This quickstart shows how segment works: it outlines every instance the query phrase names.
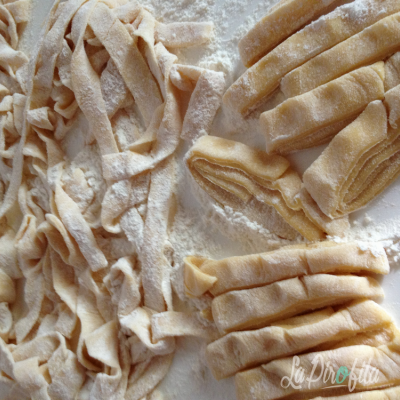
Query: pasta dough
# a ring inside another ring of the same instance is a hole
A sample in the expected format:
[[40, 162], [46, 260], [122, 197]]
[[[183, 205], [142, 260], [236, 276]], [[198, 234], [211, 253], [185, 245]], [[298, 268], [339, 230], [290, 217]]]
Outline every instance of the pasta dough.
[[400, 394], [400, 387], [396, 387], [394, 388], [384, 389], [380, 390], [368, 391], [360, 393], [355, 393], [337, 397], [338, 396], [332, 397], [318, 397], [311, 400], [396, 400]]
[[[376, 381], [371, 382], [364, 380], [353, 381], [356, 390], [371, 389], [389, 385], [395, 385], [399, 383], [400, 371], [399, 341], [397, 337], [394, 342], [388, 345], [376, 348], [364, 345], [348, 347], [319, 353], [311, 353], [300, 356], [300, 364], [305, 368], [304, 375], [308, 377], [312, 374], [312, 359], [319, 354], [326, 366], [328, 361], [334, 360], [333, 368], [337, 370], [342, 366], [348, 366], [349, 370], [357, 359], [357, 367], [361, 368], [363, 362], [378, 370]], [[302, 394], [308, 398], [322, 394], [326, 395], [327, 391], [322, 389], [333, 385], [335, 381], [319, 379], [315, 379], [320, 372], [315, 371], [310, 386], [307, 381], [297, 390], [290, 385], [286, 388], [281, 386], [281, 378], [285, 376], [291, 377], [292, 357], [274, 361], [257, 368], [237, 374], [236, 379], [237, 396], [239, 400], [252, 399], [280, 399], [296, 392]], [[340, 395], [340, 386], [333, 391]], [[342, 383], [347, 386], [349, 377]], [[349, 393], [347, 387], [345, 393]], [[360, 375], [355, 371], [358, 377]]]
[[366, 29], [314, 58], [291, 72], [282, 79], [281, 84], [281, 88], [284, 94], [288, 97], [294, 97], [309, 91], [357, 68], [383, 59], [388, 56], [400, 46], [400, 12], [379, 21]]
[[216, 379], [226, 378], [242, 370], [279, 358], [301, 353], [320, 344], [336, 340], [348, 338], [361, 332], [370, 331], [389, 325], [392, 321], [391, 317], [379, 306], [371, 300], [367, 300], [359, 302], [355, 302], [335, 312], [330, 308], [279, 322], [271, 326], [258, 330], [231, 333], [207, 346], [207, 362], [210, 369]]
[[258, 328], [309, 310], [317, 309], [325, 306], [339, 304], [353, 299], [366, 298], [377, 299], [382, 298], [383, 292], [377, 281], [373, 278], [348, 275], [341, 276], [322, 274], [289, 279], [252, 289], [232, 291], [214, 298], [212, 305], [213, 317], [218, 328], [221, 333], [227, 333], [237, 330]]
[[[260, 117], [260, 123], [267, 142], [267, 153], [280, 152], [280, 147], [305, 139], [320, 129], [354, 116], [361, 112], [371, 101], [384, 99], [384, 62], [379, 62], [371, 66], [358, 69], [302, 95], [287, 100], [274, 109], [263, 113]], [[314, 144], [310, 143], [310, 147]]]
[[238, 46], [242, 61], [246, 67], [250, 67], [278, 44], [311, 20], [322, 14], [335, 0], [330, 0], [322, 2], [317, 0], [282, 0], [270, 10], [268, 14], [259, 21], [240, 41]]
[[[245, 114], [260, 103], [263, 98], [271, 94], [279, 85], [280, 81], [287, 73], [303, 64], [312, 58], [354, 35], [383, 18], [400, 11], [400, 5], [397, 0], [384, 0], [384, 7], [381, 0], [356, 0], [353, 2], [339, 7], [329, 14], [322, 17], [291, 36], [265, 56], [253, 66], [246, 71], [227, 91], [223, 99], [224, 103], [236, 111]], [[362, 10], [368, 10], [367, 14]]]
[[299, 276], [322, 273], [358, 273], [362, 271], [383, 274], [389, 273], [389, 265], [387, 257], [381, 245], [364, 243], [363, 246], [357, 243], [348, 243], [338, 244], [334, 242], [325, 241], [309, 245], [297, 245], [287, 246], [271, 252], [237, 257], [232, 257], [217, 261], [192, 256], [185, 259], [185, 286], [188, 294], [197, 297], [208, 291], [215, 296], [225, 293], [230, 290], [246, 289], [271, 283]]
[[303, 177], [305, 187], [324, 213], [333, 218], [345, 215], [362, 207], [375, 197], [395, 179], [399, 172], [397, 159], [399, 147], [399, 132], [387, 126], [387, 116], [385, 107], [380, 100], [369, 104], [363, 113], [351, 124], [336, 136], [320, 156], [306, 171]]
[[[325, 232], [336, 235], [341, 235], [347, 227], [347, 221], [343, 220], [332, 221], [322, 216], [315, 204], [305, 201], [301, 197], [296, 197], [301, 188], [301, 181], [298, 175], [290, 168], [287, 160], [279, 156], [269, 156], [264, 152], [250, 148], [242, 144], [217, 137], [204, 136], [197, 141], [187, 155], [187, 165], [194, 178], [201, 188], [222, 205], [244, 210], [247, 203], [254, 199], [258, 202], [273, 206], [285, 221], [309, 240], [318, 240], [324, 238]], [[280, 236], [287, 237], [285, 232], [276, 225], [270, 227]]]

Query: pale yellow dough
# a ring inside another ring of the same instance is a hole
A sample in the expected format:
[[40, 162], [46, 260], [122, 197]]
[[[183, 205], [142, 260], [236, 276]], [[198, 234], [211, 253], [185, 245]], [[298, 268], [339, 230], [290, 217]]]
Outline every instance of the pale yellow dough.
[[357, 68], [384, 59], [400, 47], [400, 13], [398, 13], [383, 19], [359, 33], [312, 59], [288, 74], [281, 80], [281, 88], [284, 94], [288, 97], [294, 97], [309, 91]]
[[227, 378], [242, 370], [279, 358], [301, 353], [323, 343], [342, 340], [362, 332], [371, 331], [387, 326], [392, 322], [392, 318], [379, 306], [371, 300], [359, 301], [335, 311], [331, 308], [282, 321], [269, 327], [258, 330], [231, 333], [207, 346], [207, 362], [210, 369], [216, 379]]
[[316, 309], [330, 305], [340, 304], [350, 300], [363, 298], [378, 299], [383, 298], [383, 291], [377, 281], [373, 278], [348, 275], [338, 275], [318, 274], [285, 280], [268, 285], [252, 289], [232, 291], [216, 297], [212, 302], [212, 311], [214, 320], [220, 332], [225, 333], [241, 330], [259, 328], [306, 311]]
[[[304, 94], [287, 100], [272, 110], [263, 113], [260, 117], [261, 128], [266, 138], [268, 153], [280, 152], [280, 148], [291, 144], [296, 141], [305, 140], [317, 131], [323, 128], [352, 117], [363, 111], [371, 101], [384, 99], [384, 62], [378, 62], [371, 66], [358, 69]], [[309, 147], [313, 147], [313, 143], [309, 143]]]
[[[281, 385], [281, 380], [284, 376], [291, 377], [293, 357], [273, 361], [260, 367], [236, 374], [237, 400], [266, 400], [280, 399], [296, 393], [304, 399], [309, 399], [319, 395], [330, 395], [329, 391], [323, 389], [335, 385], [335, 375], [332, 382], [329, 378], [326, 382], [322, 379], [316, 380], [320, 372], [317, 367], [312, 376], [313, 361], [316, 356], [322, 357], [325, 367], [329, 361], [332, 367], [336, 371], [342, 366], [346, 366], [350, 371], [356, 359], [357, 363], [354, 372], [359, 378], [363, 362], [380, 371], [373, 377], [377, 376], [377, 381], [372, 383], [365, 380], [353, 381], [355, 385], [355, 390], [369, 390], [386, 386], [398, 385], [400, 381], [400, 348], [398, 336], [392, 343], [376, 348], [363, 345], [342, 348], [330, 351], [311, 353], [300, 356], [300, 362], [306, 377], [310, 375], [314, 378], [310, 384], [305, 380], [299, 389], [295, 389], [290, 385], [286, 388]], [[347, 386], [350, 378], [346, 378], [343, 383], [345, 388], [338, 387], [332, 390], [332, 395], [348, 394], [349, 390]], [[365, 399], [361, 396], [354, 399]], [[380, 397], [366, 397], [375, 399]]]
[[[340, 132], [312, 165], [304, 172], [303, 179], [305, 187], [324, 213], [333, 218], [343, 216], [364, 206], [390, 184], [400, 171], [397, 160], [399, 149], [398, 139], [399, 131], [388, 127], [386, 108], [381, 101], [374, 101], [368, 105], [364, 112], [352, 123]], [[389, 161], [391, 163], [389, 168], [385, 168]], [[395, 100], [391, 97], [389, 103]], [[388, 92], [393, 92], [396, 88]]]
[[185, 287], [188, 295], [197, 297], [209, 291], [212, 295], [217, 296], [232, 290], [248, 289], [299, 276], [323, 273], [351, 273], [368, 272], [382, 274], [388, 274], [390, 269], [387, 257], [383, 248], [378, 244], [370, 243], [364, 243], [364, 247], [358, 243], [338, 243], [327, 241], [307, 245], [297, 245], [287, 246], [277, 250], [265, 253], [226, 258], [218, 261], [192, 256], [184, 259], [185, 267], [184, 275]]
[[327, 397], [319, 397], [311, 399], [313, 400], [396, 400], [400, 398], [400, 386], [397, 387], [386, 389], [370, 391], [367, 391], [359, 393], [355, 393], [341, 396]]
[[355, 10], [352, 3], [342, 6], [296, 33], [279, 45], [249, 69], [229, 88], [224, 96], [224, 103], [236, 111], [245, 114], [258, 105], [263, 98], [271, 94], [279, 85], [280, 81], [287, 73], [303, 64], [312, 58], [354, 35], [383, 18], [400, 11], [400, 3], [396, 0], [363, 0], [358, 2], [360, 9], [367, 8], [369, 12], [363, 13], [361, 18]]
[[[295, 196], [301, 192], [302, 182], [297, 173], [291, 169], [288, 161], [284, 158], [276, 155], [270, 156], [262, 151], [254, 149], [240, 143], [216, 137], [205, 136], [200, 138], [190, 150], [186, 158], [188, 167], [194, 178], [201, 188], [223, 206], [229, 206], [238, 210], [248, 210], [248, 205], [252, 204], [253, 212], [258, 210], [254, 206], [258, 207], [268, 205], [270, 209], [277, 211], [287, 223], [309, 240], [319, 240], [324, 238], [326, 233], [340, 236], [347, 228], [348, 221], [344, 220], [332, 220], [323, 215], [313, 202], [301, 196]], [[264, 219], [278, 236], [293, 238], [293, 231], [281, 220], [275, 216], [275, 225], [271, 225], [274, 220]]]
[[250, 67], [277, 45], [293, 33], [304, 25], [322, 14], [329, 6], [338, 0], [331, 0], [324, 1], [316, 0], [282, 0], [270, 10], [268, 14], [259, 21], [240, 41], [238, 46], [242, 61], [246, 67]]

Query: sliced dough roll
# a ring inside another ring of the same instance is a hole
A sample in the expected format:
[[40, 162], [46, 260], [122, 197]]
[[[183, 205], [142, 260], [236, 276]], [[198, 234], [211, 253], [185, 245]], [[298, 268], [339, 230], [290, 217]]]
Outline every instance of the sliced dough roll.
[[355, 302], [335, 312], [331, 307], [309, 314], [289, 319], [259, 330], [230, 333], [222, 338], [208, 345], [206, 354], [208, 365], [215, 378], [220, 379], [229, 377], [242, 370], [279, 358], [301, 353], [323, 343], [342, 340], [349, 337], [353, 337], [361, 332], [372, 331], [391, 324], [392, 319], [381, 307], [371, 300]]
[[400, 47], [400, 12], [383, 19], [359, 33], [314, 58], [291, 72], [282, 79], [281, 84], [281, 89], [287, 97], [293, 97], [307, 92], [355, 69], [368, 64], [384, 59]]
[[215, 297], [231, 290], [247, 289], [268, 284], [298, 276], [311, 275], [322, 273], [350, 273], [369, 272], [381, 274], [389, 273], [389, 263], [383, 248], [380, 244], [370, 243], [338, 243], [327, 241], [314, 244], [287, 246], [277, 250], [265, 253], [226, 258], [218, 261], [197, 257], [186, 257], [185, 262], [185, 284], [188, 294], [192, 296], [200, 296], [209, 290]]
[[387, 60], [385, 62], [385, 91], [387, 91], [391, 89], [400, 84], [400, 52], [397, 52]]
[[391, 127], [395, 129], [400, 128], [399, 124], [400, 118], [400, 84], [385, 92], [385, 103], [389, 116], [389, 123]]
[[[400, 348], [399, 339], [397, 338], [393, 343], [376, 348], [364, 345], [347, 347], [330, 351], [309, 353], [299, 356], [300, 365], [304, 370], [304, 376], [312, 378], [310, 384], [305, 378], [299, 389], [294, 389], [292, 385], [285, 387], [291, 376], [293, 357], [273, 361], [260, 367], [236, 374], [235, 380], [238, 400], [269, 400], [285, 398], [292, 394], [302, 395], [308, 399], [321, 394], [326, 396], [329, 392], [325, 388], [337, 385], [335, 379], [336, 373], [331, 375], [331, 379], [317, 379], [321, 371], [320, 367], [313, 372], [315, 358], [320, 357], [319, 367], [322, 361], [326, 369], [329, 362], [335, 372], [342, 366], [346, 366], [350, 372], [356, 361], [356, 365], [353, 371], [356, 377], [360, 377], [363, 362], [376, 370], [370, 369], [372, 377], [378, 380], [362, 379], [352, 382], [355, 386], [355, 390], [368, 390], [385, 386], [398, 385], [400, 381]], [[340, 394], [342, 388], [338, 387], [331, 390]], [[342, 384], [347, 386], [350, 378], [346, 377]], [[281, 385], [281, 381], [285, 376], [289, 377], [283, 381], [285, 385]], [[346, 393], [350, 390], [346, 387]], [[375, 399], [380, 397], [371, 397]]]
[[[261, 114], [260, 121], [262, 129], [266, 137], [268, 153], [279, 152], [280, 148], [302, 139], [306, 140], [311, 135], [321, 129], [349, 118], [358, 114], [371, 102], [375, 100], [380, 100], [384, 98], [384, 62], [379, 62], [374, 65], [358, 69], [302, 95], [287, 100], [274, 109]], [[310, 142], [309, 147], [314, 146]]]
[[303, 64], [317, 55], [354, 35], [383, 18], [400, 11], [400, 3], [396, 0], [357, 0], [351, 3], [339, 7], [331, 13], [321, 18], [290, 37], [265, 56], [247, 71], [229, 88], [224, 97], [224, 103], [238, 112], [245, 114], [260, 103], [263, 98], [271, 94], [279, 85], [281, 79], [289, 72]]
[[348, 394], [343, 396], [325, 397], [318, 397], [311, 400], [398, 400], [400, 397], [400, 386], [397, 387], [380, 390], [368, 391], [357, 393]]
[[247, 146], [243, 144], [216, 137], [204, 136], [198, 140], [190, 150], [187, 156], [187, 165], [194, 178], [201, 188], [222, 205], [246, 212], [250, 209], [262, 206], [267, 206], [282, 217], [284, 221], [276, 216], [269, 217], [265, 212], [259, 213], [258, 218], [263, 218], [273, 232], [282, 237], [291, 238], [287, 234], [289, 227], [289, 235], [292, 227], [309, 240], [319, 240], [325, 238], [326, 233], [341, 236], [348, 227], [348, 220], [337, 220], [333, 221], [325, 216], [314, 203], [305, 201], [295, 195], [300, 193], [302, 182], [297, 173], [290, 168], [290, 164], [285, 158], [278, 156], [270, 156], [264, 152]]
[[270, 10], [268, 14], [259, 21], [240, 41], [238, 46], [241, 58], [245, 66], [250, 67], [272, 49], [305, 24], [321, 15], [333, 3], [337, 2], [337, 0], [329, 0], [325, 1], [315, 0], [281, 0], [277, 5]]
[[373, 278], [348, 275], [335, 276], [337, 275], [318, 274], [289, 279], [253, 289], [232, 291], [215, 298], [212, 303], [212, 313], [217, 327], [221, 333], [228, 333], [233, 331], [258, 328], [271, 324], [284, 318], [288, 318], [306, 311], [343, 303], [355, 299], [365, 298], [378, 299], [383, 297], [383, 291], [378, 282]]
[[319, 157], [305, 172], [303, 178], [305, 187], [324, 213], [332, 218], [342, 217], [364, 206], [386, 188], [400, 174], [400, 145], [399, 130], [387, 129], [387, 118], [386, 109], [380, 100], [369, 104], [363, 113], [356, 120], [337, 135]]

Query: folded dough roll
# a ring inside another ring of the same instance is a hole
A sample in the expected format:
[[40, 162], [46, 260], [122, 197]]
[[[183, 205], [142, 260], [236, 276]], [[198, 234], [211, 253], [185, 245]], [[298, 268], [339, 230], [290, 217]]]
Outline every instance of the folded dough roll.
[[400, 52], [397, 52], [390, 57], [390, 58], [385, 61], [385, 91], [387, 91], [391, 89], [400, 84]]
[[[222, 205], [231, 207], [236, 210], [246, 211], [250, 209], [258, 211], [257, 218], [264, 218], [264, 222], [269, 224], [272, 231], [281, 237], [290, 238], [287, 234], [289, 227], [289, 234], [293, 228], [309, 240], [320, 240], [325, 238], [326, 233], [341, 236], [348, 226], [348, 220], [332, 220], [326, 217], [312, 201], [296, 196], [300, 193], [302, 182], [297, 173], [291, 169], [288, 160], [279, 156], [270, 156], [264, 152], [233, 141], [211, 136], [205, 136], [200, 138], [190, 150], [186, 158], [187, 165], [196, 182], [213, 198]], [[257, 210], [266, 206], [280, 214], [274, 217]]]
[[221, 379], [229, 377], [242, 370], [279, 358], [300, 353], [324, 343], [342, 340], [356, 335], [361, 332], [372, 331], [390, 325], [393, 320], [381, 307], [371, 300], [354, 302], [347, 306], [342, 308], [335, 312], [331, 307], [312, 313], [282, 321], [269, 327], [253, 331], [233, 332], [208, 345], [206, 354], [208, 366], [216, 379]]
[[303, 275], [312, 275], [320, 273], [353, 273], [366, 272], [382, 274], [388, 274], [390, 269], [387, 257], [382, 245], [375, 243], [338, 243], [330, 241], [326, 241], [313, 244], [306, 244], [287, 246], [274, 251], [259, 254], [231, 257], [217, 261], [193, 256], [185, 258], [185, 285], [188, 295], [198, 297], [209, 290], [213, 296], [217, 296], [232, 290], [248, 289]]
[[246, 290], [232, 291], [217, 297], [212, 302], [212, 311], [214, 320], [220, 332], [225, 333], [241, 330], [259, 328], [280, 320], [308, 311], [331, 305], [341, 304], [351, 300], [365, 298], [378, 299], [383, 297], [383, 291], [378, 282], [370, 277], [361, 277], [349, 275], [336, 275], [319, 274], [289, 279], [264, 286]]
[[[286, 387], [288, 379], [292, 376], [293, 357], [273, 361], [254, 369], [238, 373], [235, 380], [238, 400], [269, 400], [285, 398], [292, 394], [302, 395], [308, 399], [318, 395], [329, 394], [326, 388], [337, 385], [332, 391], [341, 395], [341, 388], [335, 381], [336, 374], [332, 374], [331, 379], [317, 379], [321, 371], [321, 362], [327, 369], [328, 361], [335, 372], [342, 366], [346, 366], [350, 372], [352, 369], [356, 378], [362, 377], [365, 379], [352, 380], [351, 385], [355, 385], [354, 390], [369, 390], [386, 386], [396, 385], [400, 384], [400, 347], [399, 340], [397, 337], [393, 343], [376, 348], [363, 345], [347, 347], [323, 352], [315, 352], [299, 356], [300, 365], [304, 370], [304, 376], [311, 379], [310, 383], [306, 380], [296, 389], [290, 384]], [[370, 365], [369, 374], [360, 374], [364, 363]], [[314, 366], [313, 361], [317, 362], [316, 357], [320, 358], [317, 368], [313, 371]], [[347, 386], [349, 382], [349, 376], [341, 384]], [[284, 385], [280, 385], [283, 378]], [[346, 394], [350, 388], [346, 387]], [[371, 397], [375, 400], [380, 397]]]
[[279, 85], [281, 78], [294, 69], [300, 66], [317, 55], [354, 35], [383, 18], [400, 11], [400, 3], [396, 0], [356, 0], [351, 3], [339, 7], [329, 14], [322, 17], [291, 36], [265, 56], [243, 74], [227, 91], [224, 97], [224, 103], [238, 112], [245, 114], [260, 103], [263, 98], [271, 94]]
[[390, 126], [395, 129], [399, 128], [400, 114], [400, 84], [399, 84], [386, 92], [384, 101], [388, 112], [389, 118], [388, 118]]
[[278, 4], [271, 9], [268, 14], [259, 21], [240, 41], [238, 45], [241, 58], [245, 66], [250, 67], [272, 49], [297, 30], [313, 19], [321, 15], [333, 3], [337, 2], [337, 0], [329, 0], [325, 1], [315, 0], [281, 0]]
[[370, 391], [365, 391], [360, 393], [356, 393], [348, 394], [343, 396], [325, 397], [319, 397], [311, 399], [313, 400], [398, 400], [400, 397], [400, 386], [396, 387], [387, 389]]
[[364, 206], [388, 186], [400, 173], [400, 140], [399, 135], [400, 131], [387, 127], [387, 115], [385, 107], [381, 101], [376, 101], [369, 104], [363, 113], [352, 123], [338, 134], [320, 156], [306, 171], [303, 176], [304, 186], [325, 214], [333, 218], [343, 216]]
[[281, 89], [287, 97], [294, 97], [309, 91], [357, 68], [386, 58], [400, 47], [400, 13], [396, 13], [377, 22], [356, 35], [353, 36], [314, 58], [291, 72], [282, 79], [281, 84]]
[[[371, 101], [384, 99], [384, 62], [378, 62], [371, 66], [358, 69], [302, 95], [287, 100], [274, 109], [261, 114], [260, 121], [262, 129], [266, 137], [268, 153], [279, 152], [281, 147], [305, 139], [319, 130], [359, 114]], [[310, 142], [309, 147], [314, 146]]]

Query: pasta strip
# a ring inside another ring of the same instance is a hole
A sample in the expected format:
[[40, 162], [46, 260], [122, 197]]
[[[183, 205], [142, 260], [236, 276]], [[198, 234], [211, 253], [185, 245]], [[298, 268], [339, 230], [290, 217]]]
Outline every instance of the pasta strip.
[[90, 123], [91, 130], [95, 136], [100, 148], [101, 154], [110, 154], [119, 152], [117, 145], [114, 138], [110, 122], [107, 116], [106, 107], [102, 96], [100, 80], [90, 64], [89, 60], [84, 47], [83, 36], [90, 16], [97, 4], [97, 0], [90, 0], [80, 8], [73, 21], [72, 36], [76, 47], [71, 59], [71, 70], [72, 84], [77, 102]]
[[358, 69], [302, 95], [287, 100], [272, 110], [263, 113], [260, 117], [260, 122], [267, 141], [267, 152], [279, 152], [280, 147], [305, 139], [320, 129], [352, 117], [361, 112], [371, 101], [384, 99], [384, 62], [379, 62], [371, 66]]
[[238, 47], [243, 64], [247, 67], [251, 66], [276, 46], [300, 28], [305, 25], [313, 19], [317, 18], [327, 10], [336, 0], [321, 1], [297, 0], [282, 0], [270, 10], [268, 14], [252, 27], [248, 33], [240, 40]]
[[343, 5], [332, 12], [322, 17], [291, 36], [245, 72], [226, 92], [223, 99], [224, 103], [236, 111], [245, 114], [258, 105], [263, 98], [271, 94], [279, 85], [280, 81], [287, 73], [303, 64], [317, 55], [329, 49], [359, 32], [383, 18], [400, 11], [400, 5], [397, 0], [385, 0], [383, 4], [381, 0], [356, 0], [351, 3]]
[[91, 16], [89, 23], [94, 32], [109, 53], [129, 89], [138, 105], [138, 106], [147, 125], [150, 121], [153, 114], [158, 106], [162, 103], [162, 99], [156, 83], [150, 71], [136, 45], [123, 25], [106, 5], [99, 3], [94, 10]]
[[[376, 348], [363, 345], [342, 348], [330, 351], [311, 353], [300, 356], [300, 363], [305, 369], [304, 374], [311, 377], [311, 383], [300, 386], [300, 393], [310, 398], [319, 394], [326, 394], [325, 387], [332, 386], [332, 380], [316, 379], [318, 372], [310, 373], [313, 366], [312, 359], [318, 355], [322, 358], [321, 362], [325, 363], [329, 360], [335, 360], [335, 366], [348, 366], [349, 369], [357, 358], [357, 367], [361, 368], [363, 362], [378, 370], [377, 374], [372, 374], [377, 377], [376, 381], [362, 380], [354, 381], [354, 390], [369, 390], [385, 386], [398, 384], [400, 373], [399, 341], [397, 337], [392, 344]], [[290, 386], [286, 388], [279, 385], [283, 376], [290, 376], [293, 361], [291, 357], [273, 361], [258, 368], [236, 374], [236, 381], [237, 395], [239, 400], [252, 399], [279, 399], [299, 391]], [[350, 377], [347, 377], [342, 383], [347, 386]], [[339, 386], [332, 392], [341, 394]], [[345, 393], [349, 393], [347, 387]]]
[[400, 12], [381, 20], [357, 34], [314, 58], [291, 72], [282, 79], [281, 84], [281, 88], [286, 97], [294, 97], [309, 91], [357, 68], [383, 59], [388, 56], [400, 46]]
[[218, 328], [221, 333], [228, 333], [233, 331], [257, 328], [266, 326], [272, 323], [301, 313], [308, 310], [318, 309], [322, 307], [344, 303], [350, 300], [363, 298], [378, 299], [383, 297], [383, 291], [376, 280], [372, 278], [347, 275], [338, 276], [336, 275], [319, 274], [289, 279], [252, 289], [232, 291], [215, 298], [212, 303], [212, 309], [213, 317]]
[[281, 321], [269, 327], [257, 330], [231, 333], [207, 346], [207, 362], [210, 369], [216, 379], [228, 378], [238, 372], [275, 359], [301, 353], [318, 345], [336, 340], [351, 338], [361, 332], [369, 332], [388, 325], [392, 323], [392, 318], [379, 306], [371, 300], [367, 300], [359, 302], [354, 302], [347, 306], [342, 308], [335, 312], [332, 308]]
[[[388, 274], [390, 269], [388, 260], [383, 248], [373, 243], [338, 243], [327, 241], [309, 245], [297, 245], [287, 246], [271, 252], [228, 258], [216, 261], [193, 256], [185, 258], [185, 286], [189, 294], [199, 296], [209, 290], [212, 295], [217, 296], [231, 290], [237, 290], [246, 289], [300, 276], [322, 273], [351, 273], [370, 272], [380, 274]], [[202, 283], [210, 281], [210, 286]]]
[[197, 46], [208, 43], [210, 41], [213, 34], [214, 24], [209, 22], [191, 22], [189, 23], [181, 22], [167, 24], [159, 23], [156, 25], [155, 36], [155, 40], [163, 43], [165, 47], [178, 48]]

